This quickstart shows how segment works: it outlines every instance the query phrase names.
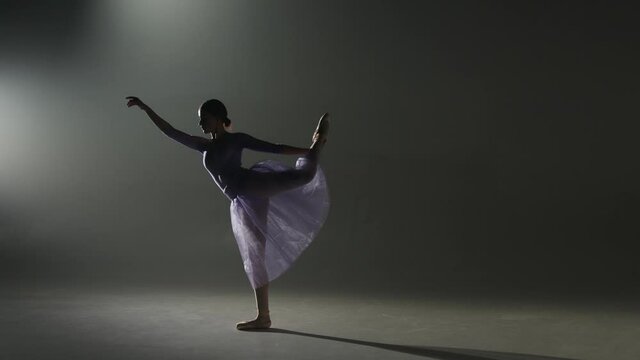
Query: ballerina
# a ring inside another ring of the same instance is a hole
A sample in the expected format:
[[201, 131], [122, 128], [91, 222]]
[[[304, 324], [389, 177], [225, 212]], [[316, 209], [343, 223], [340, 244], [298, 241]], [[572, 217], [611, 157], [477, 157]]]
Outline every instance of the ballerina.
[[[255, 293], [257, 318], [235, 324], [238, 330], [265, 329], [271, 326], [268, 298], [268, 284], [288, 269], [315, 238], [327, 217], [329, 206], [328, 188], [324, 174], [318, 163], [321, 151], [326, 142], [329, 128], [328, 112], [322, 115], [312, 136], [312, 144], [308, 149], [260, 140], [246, 133], [229, 131], [231, 123], [225, 106], [220, 100], [212, 99], [204, 102], [198, 110], [199, 124], [203, 132], [210, 135], [211, 139], [190, 135], [174, 128], [137, 97], [129, 96], [127, 106], [139, 106], [162, 132], [173, 140], [202, 153], [204, 166], [223, 193], [231, 201], [230, 212], [233, 232], [240, 251], [245, 271]], [[241, 153], [244, 148], [263, 152], [300, 155], [294, 168], [273, 160], [262, 161], [248, 168], [241, 167]]]

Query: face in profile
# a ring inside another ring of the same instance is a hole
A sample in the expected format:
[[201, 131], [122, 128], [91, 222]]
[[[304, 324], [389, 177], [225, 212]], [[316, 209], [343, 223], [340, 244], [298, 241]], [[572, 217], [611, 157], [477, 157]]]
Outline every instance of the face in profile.
[[199, 125], [202, 129], [204, 133], [210, 133], [215, 130], [217, 121], [215, 117], [206, 112], [201, 111], [199, 108], [198, 113], [198, 117], [200, 118]]

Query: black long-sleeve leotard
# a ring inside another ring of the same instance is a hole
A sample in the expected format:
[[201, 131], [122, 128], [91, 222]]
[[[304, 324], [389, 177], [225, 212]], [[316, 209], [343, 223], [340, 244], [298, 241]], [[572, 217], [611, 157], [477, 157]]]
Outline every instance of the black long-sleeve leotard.
[[236, 133], [228, 133], [218, 139], [212, 140], [203, 153], [203, 164], [210, 174], [218, 186], [229, 199], [235, 198], [240, 190], [239, 185], [244, 178], [251, 175], [252, 170], [242, 167], [241, 161], [242, 151], [245, 148], [256, 151], [274, 153], [282, 153], [284, 146], [281, 144], [276, 144], [258, 139], [246, 133], [238, 132]]

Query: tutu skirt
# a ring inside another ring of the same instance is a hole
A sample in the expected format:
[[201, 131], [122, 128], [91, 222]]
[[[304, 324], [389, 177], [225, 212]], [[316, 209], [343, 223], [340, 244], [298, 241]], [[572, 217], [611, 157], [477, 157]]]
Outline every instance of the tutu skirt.
[[[318, 164], [315, 175], [311, 181], [301, 186], [266, 197], [252, 196], [239, 194], [231, 201], [230, 210], [232, 228], [242, 259], [244, 268], [252, 287], [256, 289], [276, 279], [287, 270], [310, 244], [318, 233], [326, 220], [330, 206], [327, 182], [323, 172]], [[249, 169], [262, 172], [277, 172], [291, 169], [289, 165], [273, 160], [265, 160], [255, 164]], [[296, 166], [308, 160], [304, 158], [298, 158]]]

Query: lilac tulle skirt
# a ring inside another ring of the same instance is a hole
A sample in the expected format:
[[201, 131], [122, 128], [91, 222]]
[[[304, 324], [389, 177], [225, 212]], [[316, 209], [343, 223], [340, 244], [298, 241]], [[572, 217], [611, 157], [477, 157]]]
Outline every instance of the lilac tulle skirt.
[[[243, 261], [244, 269], [253, 288], [255, 289], [267, 284], [280, 276], [290, 267], [315, 238], [326, 220], [330, 206], [328, 186], [323, 172], [318, 164], [315, 175], [311, 181], [301, 186], [266, 197], [239, 195], [231, 201], [230, 212], [233, 232]], [[249, 169], [264, 172], [275, 172], [291, 169], [290, 166], [274, 160], [265, 160], [255, 164]], [[296, 167], [302, 162], [308, 161], [304, 158], [299, 158]]]

